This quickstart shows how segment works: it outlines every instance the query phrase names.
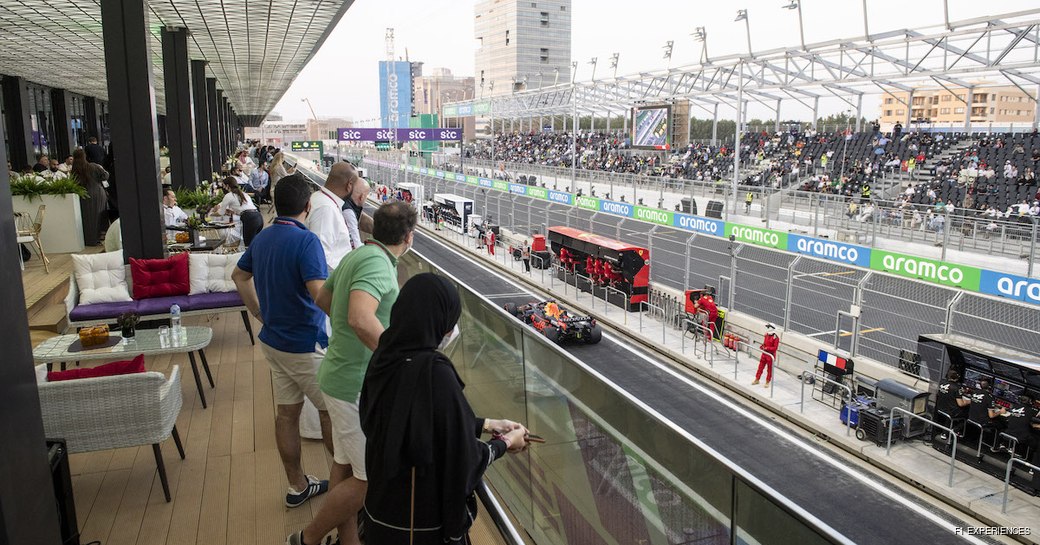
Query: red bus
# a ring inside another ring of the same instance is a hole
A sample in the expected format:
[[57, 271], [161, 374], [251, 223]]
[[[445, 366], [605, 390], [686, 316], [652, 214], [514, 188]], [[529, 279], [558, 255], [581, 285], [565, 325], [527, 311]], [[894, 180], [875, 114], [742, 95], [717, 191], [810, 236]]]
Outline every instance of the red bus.
[[629, 296], [630, 306], [648, 301], [650, 255], [647, 249], [569, 227], [554, 226], [548, 228], [548, 237], [552, 251], [566, 270], [590, 278], [593, 285], [589, 289], [608, 286], [623, 292]]

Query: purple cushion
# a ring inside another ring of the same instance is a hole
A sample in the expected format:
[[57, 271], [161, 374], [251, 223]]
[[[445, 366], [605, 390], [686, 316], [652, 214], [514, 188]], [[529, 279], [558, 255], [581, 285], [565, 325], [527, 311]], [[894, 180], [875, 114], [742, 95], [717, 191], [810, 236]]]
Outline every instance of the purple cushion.
[[188, 296], [172, 296], [149, 298], [136, 301], [136, 312], [141, 316], [168, 314], [171, 306], [178, 303], [182, 311], [189, 310], [188, 305]]
[[78, 305], [70, 312], [69, 317], [70, 321], [76, 322], [114, 319], [124, 312], [132, 312], [136, 311], [137, 305], [137, 301], [115, 302], [99, 303], [84, 305]]
[[222, 308], [240, 306], [244, 304], [238, 292], [233, 291], [231, 292], [218, 292], [204, 293], [188, 296], [188, 303], [187, 310], [201, 310]]

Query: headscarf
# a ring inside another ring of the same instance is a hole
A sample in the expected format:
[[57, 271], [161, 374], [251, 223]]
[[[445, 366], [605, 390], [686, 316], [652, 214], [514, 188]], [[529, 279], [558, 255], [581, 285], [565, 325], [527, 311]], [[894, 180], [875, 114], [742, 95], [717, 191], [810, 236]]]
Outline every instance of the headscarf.
[[461, 301], [454, 285], [445, 278], [431, 273], [421, 273], [411, 278], [402, 288], [391, 310], [390, 325], [381, 336], [366, 373], [359, 403], [362, 428], [368, 439], [367, 450], [378, 455], [366, 456], [366, 470], [370, 479], [389, 480], [403, 470], [412, 467], [422, 468], [433, 464], [433, 406], [431, 384], [431, 371], [434, 364], [443, 363], [454, 369], [447, 357], [436, 350], [444, 337], [457, 323], [461, 315]]

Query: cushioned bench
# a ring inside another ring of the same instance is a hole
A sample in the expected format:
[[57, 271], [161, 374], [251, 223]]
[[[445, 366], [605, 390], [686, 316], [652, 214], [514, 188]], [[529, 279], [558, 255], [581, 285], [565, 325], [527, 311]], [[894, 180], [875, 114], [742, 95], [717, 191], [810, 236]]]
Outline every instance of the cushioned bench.
[[[130, 298], [133, 274], [128, 272], [132, 267], [123, 265], [121, 252], [74, 257], [74, 274], [70, 275], [68, 295], [65, 300], [68, 324], [67, 331], [83, 326], [102, 323], [115, 324], [120, 314], [134, 312], [143, 320], [169, 319], [171, 305], [179, 305], [182, 317], [234, 312], [240, 313], [251, 343], [255, 341], [247, 309], [230, 279], [230, 275], [240, 254], [221, 255], [207, 254], [192, 254], [190, 262], [190, 287], [187, 294], [150, 296], [155, 292], [138, 285], [133, 292], [136, 297]], [[91, 290], [88, 297], [81, 301], [81, 296], [86, 289]], [[85, 289], [79, 285], [80, 279], [90, 285]]]

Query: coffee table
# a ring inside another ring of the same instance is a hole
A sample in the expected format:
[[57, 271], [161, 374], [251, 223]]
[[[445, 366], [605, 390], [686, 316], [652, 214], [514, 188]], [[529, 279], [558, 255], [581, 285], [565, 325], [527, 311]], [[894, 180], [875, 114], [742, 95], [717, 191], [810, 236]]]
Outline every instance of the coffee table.
[[200, 326], [185, 326], [185, 340], [172, 339], [166, 344], [160, 343], [158, 329], [137, 330], [134, 338], [107, 348], [87, 349], [73, 352], [69, 350], [79, 339], [78, 334], [67, 334], [48, 339], [32, 350], [35, 364], [46, 364], [49, 372], [55, 362], [60, 363], [63, 371], [67, 362], [73, 361], [77, 362], [103, 360], [112, 360], [128, 356], [132, 357], [138, 354], [148, 356], [187, 353], [203, 408], [207, 408], [207, 402], [202, 385], [199, 370], [194, 355], [197, 351], [211, 388], [215, 385], [204, 351], [212, 339], [212, 328]]

